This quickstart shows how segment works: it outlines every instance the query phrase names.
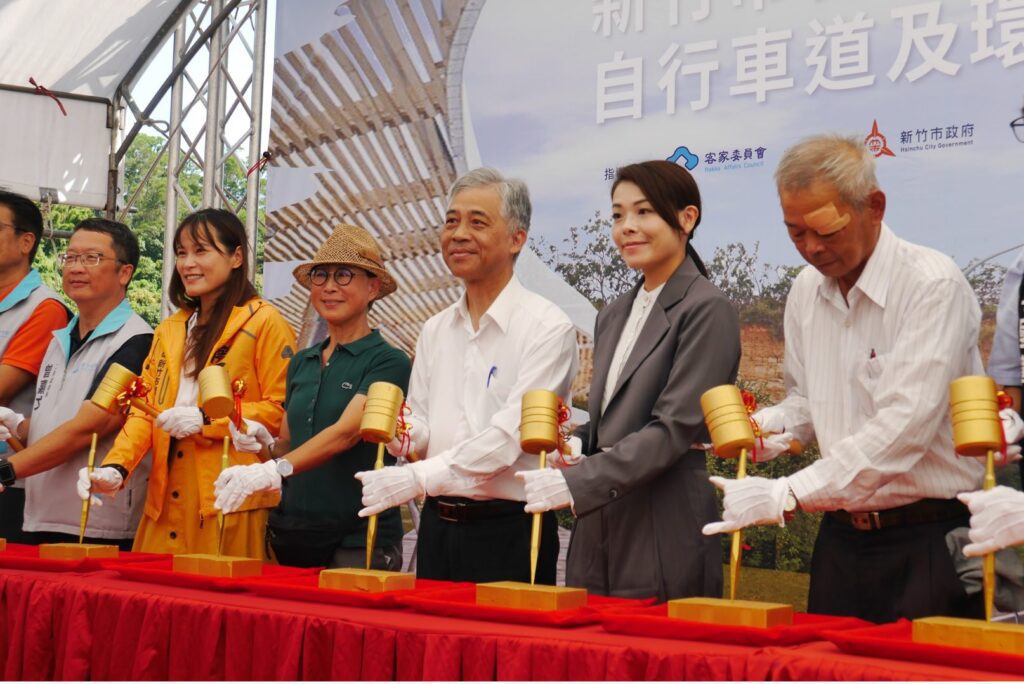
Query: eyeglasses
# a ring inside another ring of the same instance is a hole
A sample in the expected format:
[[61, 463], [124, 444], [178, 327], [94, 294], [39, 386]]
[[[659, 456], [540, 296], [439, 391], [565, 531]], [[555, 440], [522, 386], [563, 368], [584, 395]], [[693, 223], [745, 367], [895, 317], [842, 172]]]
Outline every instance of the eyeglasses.
[[1014, 133], [1014, 134], [1018, 141], [1024, 143], [1024, 115], [1010, 122], [1010, 126]]
[[[346, 267], [339, 267], [333, 270], [333, 279], [336, 284], [340, 286], [346, 286], [351, 283], [355, 275], [355, 271]], [[309, 274], [309, 279], [311, 284], [317, 286], [323, 286], [327, 281], [332, 272], [325, 268], [313, 268]], [[368, 277], [371, 274], [367, 273]]]
[[64, 253], [57, 256], [57, 262], [62, 269], [79, 263], [88, 268], [93, 268], [97, 266], [104, 260], [122, 261], [114, 257], [110, 257], [95, 253], [77, 254], [72, 254]]
[[12, 229], [13, 230], [17, 231], [17, 227], [13, 224], [0, 222], [0, 227], [8, 227]]

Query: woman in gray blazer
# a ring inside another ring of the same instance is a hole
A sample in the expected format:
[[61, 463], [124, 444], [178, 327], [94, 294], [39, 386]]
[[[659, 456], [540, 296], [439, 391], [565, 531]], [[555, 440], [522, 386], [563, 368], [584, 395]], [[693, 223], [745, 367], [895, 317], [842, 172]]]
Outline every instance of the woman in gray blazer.
[[586, 457], [568, 468], [519, 473], [526, 484], [527, 512], [571, 506], [577, 518], [568, 554], [566, 583], [599, 594], [632, 597], [657, 597], [660, 601], [687, 596], [720, 596], [722, 591], [722, 556], [719, 536], [705, 537], [700, 528], [718, 518], [716, 495], [707, 479], [705, 451], [692, 447], [708, 440], [699, 402], [702, 393], [713, 386], [735, 382], [740, 356], [739, 324], [735, 309], [725, 295], [707, 280], [705, 268], [689, 242], [701, 218], [701, 200], [695, 180], [684, 168], [666, 161], [650, 161], [619, 168], [612, 189], [613, 238], [625, 263], [643, 274], [643, 281], [600, 311], [596, 324], [593, 378], [589, 401], [590, 422], [577, 429]]

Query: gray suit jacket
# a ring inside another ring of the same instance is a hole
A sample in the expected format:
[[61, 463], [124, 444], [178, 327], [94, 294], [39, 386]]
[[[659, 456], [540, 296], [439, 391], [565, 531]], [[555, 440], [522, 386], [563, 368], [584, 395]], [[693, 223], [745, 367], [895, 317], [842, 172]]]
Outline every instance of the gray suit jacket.
[[698, 399], [710, 387], [735, 382], [740, 358], [739, 322], [734, 308], [724, 294], [702, 276], [688, 257], [672, 276], [661, 292], [624, 367], [606, 411], [600, 413], [610, 364], [639, 286], [614, 301], [599, 313], [596, 325], [594, 367], [590, 398], [590, 422], [577, 431], [589, 456], [579, 464], [563, 471], [572, 495], [577, 521], [567, 559], [567, 586], [583, 586], [593, 593], [631, 597], [656, 597], [660, 600], [698, 595], [721, 596], [722, 587], [722, 557], [719, 536], [705, 537], [700, 531], [705, 523], [719, 519], [714, 487], [707, 481], [704, 451], [690, 450], [691, 443], [709, 441]]

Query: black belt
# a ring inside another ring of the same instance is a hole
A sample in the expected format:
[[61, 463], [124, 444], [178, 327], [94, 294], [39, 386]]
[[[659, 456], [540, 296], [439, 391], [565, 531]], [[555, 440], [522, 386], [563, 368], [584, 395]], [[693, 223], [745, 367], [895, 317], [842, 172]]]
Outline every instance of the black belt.
[[436, 509], [439, 519], [446, 522], [458, 523], [516, 515], [527, 515], [524, 510], [525, 502], [504, 500], [475, 500], [458, 497], [449, 497], [443, 498], [428, 497], [425, 502], [425, 508], [432, 508]]
[[829, 511], [828, 515], [838, 522], [862, 531], [866, 531], [945, 521], [969, 516], [968, 507], [955, 499], [924, 499], [901, 507], [878, 511], [853, 513], [843, 510]]

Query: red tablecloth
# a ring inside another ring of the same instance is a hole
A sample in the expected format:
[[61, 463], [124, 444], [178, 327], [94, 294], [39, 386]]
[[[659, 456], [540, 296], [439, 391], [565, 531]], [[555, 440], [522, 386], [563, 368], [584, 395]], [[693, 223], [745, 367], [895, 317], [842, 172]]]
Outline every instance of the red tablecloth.
[[5, 679], [148, 679], [306, 679], [521, 680], [746, 679], [754, 648], [614, 635], [596, 625], [567, 629], [483, 622], [397, 610], [379, 610], [303, 602], [126, 581], [110, 570], [85, 574], [0, 570], [0, 671]]
[[564, 628], [504, 624], [417, 613], [402, 609], [382, 610], [306, 602], [127, 581], [109, 570], [86, 573], [0, 569], [0, 674], [6, 679], [142, 680], [251, 679], [555, 680], [864, 679], [999, 679], [995, 673], [845, 654], [832, 644], [820, 641], [789, 648], [761, 648], [607, 633], [598, 625]]
[[[752, 679], [761, 680], [825, 681], [836, 680], [861, 681], [911, 681], [966, 680], [990, 681], [997, 680], [1019, 680], [1019, 677], [995, 672], [958, 668], [915, 662], [845, 654], [836, 645], [826, 642], [814, 642], [802, 646], [787, 648], [767, 648], [755, 655], [749, 663], [748, 674]], [[979, 667], [985, 666], [983, 662], [978, 662]]]

